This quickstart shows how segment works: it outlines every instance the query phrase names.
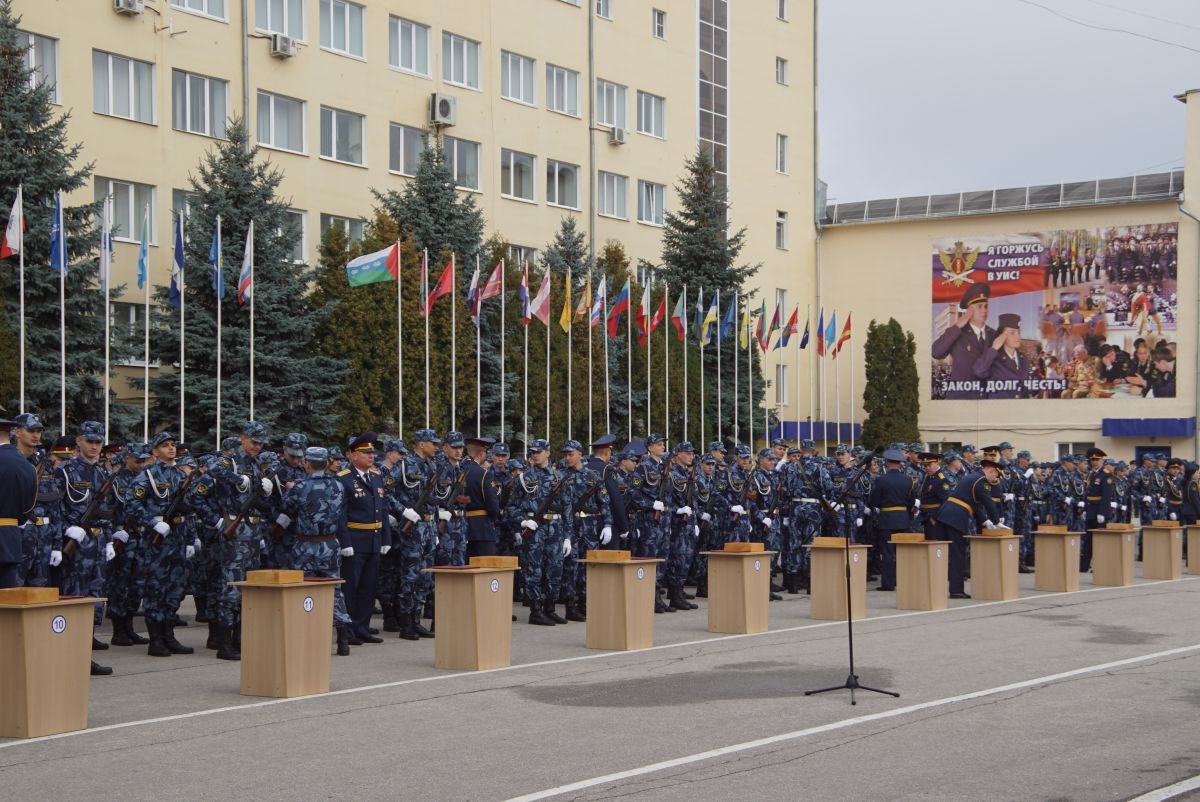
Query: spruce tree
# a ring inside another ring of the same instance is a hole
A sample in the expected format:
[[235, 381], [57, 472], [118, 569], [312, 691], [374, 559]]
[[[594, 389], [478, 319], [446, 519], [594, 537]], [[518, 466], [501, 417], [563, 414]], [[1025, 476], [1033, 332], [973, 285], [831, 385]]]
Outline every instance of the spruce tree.
[[866, 416], [862, 429], [862, 442], [865, 447], [871, 448], [897, 441], [910, 442], [919, 439], [919, 378], [915, 358], [916, 350], [915, 339], [911, 332], [906, 332], [895, 319], [891, 318], [886, 324], [878, 324], [873, 319], [868, 327], [864, 348], [866, 381], [863, 393], [863, 405]]

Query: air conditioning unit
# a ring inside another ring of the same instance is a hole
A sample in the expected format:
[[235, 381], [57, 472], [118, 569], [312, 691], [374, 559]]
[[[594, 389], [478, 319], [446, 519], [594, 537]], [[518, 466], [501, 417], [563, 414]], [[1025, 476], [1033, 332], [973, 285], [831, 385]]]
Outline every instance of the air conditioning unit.
[[114, 9], [117, 13], [131, 15], [141, 15], [145, 12], [144, 0], [113, 0], [113, 5]]
[[289, 58], [294, 57], [297, 53], [297, 40], [282, 34], [271, 34], [271, 55], [280, 58]]
[[432, 126], [452, 126], [456, 124], [456, 98], [451, 95], [436, 92], [431, 95], [429, 121]]
[[627, 139], [627, 132], [624, 128], [614, 127], [609, 130], [609, 136], [608, 140], [610, 145], [622, 145], [626, 143]]

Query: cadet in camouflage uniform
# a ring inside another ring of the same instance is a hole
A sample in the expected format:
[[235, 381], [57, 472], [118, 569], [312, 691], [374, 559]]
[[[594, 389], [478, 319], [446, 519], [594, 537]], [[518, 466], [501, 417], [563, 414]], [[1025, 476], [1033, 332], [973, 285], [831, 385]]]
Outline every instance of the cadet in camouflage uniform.
[[822, 501], [831, 498], [833, 493], [833, 484], [826, 469], [816, 458], [815, 443], [812, 439], [802, 439], [800, 445], [800, 458], [793, 466], [789, 481], [782, 489], [785, 499], [784, 503], [790, 509], [791, 529], [791, 540], [785, 544], [782, 565], [784, 573], [784, 589], [791, 593], [799, 593], [802, 585], [806, 589], [810, 587], [810, 569], [807, 550], [803, 546], [811, 544], [814, 538], [820, 534], [824, 510]]
[[145, 565], [143, 534], [144, 527], [129, 511], [130, 492], [137, 477], [153, 460], [149, 443], [127, 443], [122, 452], [123, 463], [115, 475], [114, 493], [120, 501], [115, 514], [117, 526], [112, 534], [116, 555], [109, 566], [106, 587], [108, 614], [113, 626], [112, 646], [144, 645], [149, 642], [133, 629], [133, 618], [142, 602], [144, 593]]
[[[272, 497], [275, 509], [269, 514], [273, 517], [281, 511], [283, 497], [287, 490], [305, 477], [304, 455], [309, 443], [307, 436], [301, 433], [293, 432], [284, 437], [283, 450], [278, 460], [271, 468], [276, 487]], [[263, 563], [269, 567], [284, 567], [289, 563], [294, 543], [292, 530], [272, 527], [267, 542], [267, 555]]]
[[436, 495], [439, 506], [439, 534], [435, 556], [435, 564], [460, 566], [466, 564], [467, 535], [467, 524], [465, 520], [465, 496], [463, 492], [465, 473], [462, 464], [465, 439], [461, 432], [449, 431], [446, 435], [442, 452], [438, 455], [437, 462], [439, 473], [438, 491]]
[[214, 650], [220, 647], [220, 627], [218, 618], [217, 603], [221, 590], [220, 585], [222, 573], [218, 544], [224, 524], [222, 514], [215, 503], [216, 480], [211, 471], [211, 466], [223, 458], [218, 455], [209, 455], [197, 469], [200, 473], [189, 489], [186, 502], [192, 513], [189, 517], [193, 536], [201, 541], [201, 549], [190, 563], [191, 585], [197, 611], [196, 620], [208, 624], [209, 632], [206, 648]]
[[[775, 483], [775, 455], [773, 449], [765, 448], [758, 451], [757, 466], [749, 476], [747, 497], [748, 505], [748, 516], [752, 520], [751, 542], [762, 542], [767, 550], [778, 550], [772, 545], [778, 542], [780, 499]], [[771, 600], [779, 600], [783, 598], [770, 590], [769, 595]]]
[[[653, 433], [644, 440], [647, 452], [635, 470], [630, 482], [632, 489], [632, 509], [636, 511], [634, 518], [635, 534], [631, 535], [631, 551], [633, 557], [658, 557], [661, 541], [669, 537], [670, 521], [666, 514], [664, 479], [669, 464], [662, 459], [667, 447], [665, 439], [661, 434]], [[655, 613], [673, 612], [658, 596], [663, 590], [660, 584], [656, 589]]]
[[[401, 628], [397, 613], [396, 598], [399, 590], [401, 549], [394, 548], [381, 557], [378, 587], [378, 599], [383, 616], [383, 632], [398, 633]], [[389, 522], [394, 538], [398, 540], [401, 508], [397, 499], [396, 489], [402, 473], [402, 463], [408, 452], [404, 442], [398, 439], [387, 439], [384, 444], [384, 460], [377, 466], [382, 476], [389, 515]]]
[[576, 560], [586, 558], [588, 551], [608, 545], [612, 539], [612, 520], [609, 496], [603, 475], [582, 461], [582, 444], [576, 440], [568, 440], [563, 444], [564, 463], [564, 475], [569, 485], [564, 492], [570, 493], [573, 514], [568, 534], [573, 546], [571, 553], [564, 558], [562, 592], [566, 607], [566, 620], [582, 622], [586, 620], [586, 570]]
[[18, 582], [26, 587], [47, 587], [50, 583], [51, 569], [61, 565], [62, 557], [59, 545], [63, 528], [56, 518], [59, 498], [49, 457], [40, 448], [44, 427], [39, 417], [31, 413], [20, 413], [13, 421], [13, 435], [16, 447], [34, 468], [37, 484], [37, 494], [34, 507], [26, 514], [26, 522], [22, 528], [22, 562], [18, 570]]
[[750, 486], [749, 477], [753, 469], [750, 448], [740, 444], [735, 447], [735, 463], [729, 467], [728, 474], [731, 505], [729, 509], [729, 521], [726, 531], [726, 542], [747, 542], [751, 541], [752, 522], [748, 512]]
[[858, 530], [863, 524], [863, 517], [866, 505], [865, 500], [870, 491], [871, 486], [870, 479], [864, 474], [852, 482], [859, 470], [851, 463], [849, 447], [840, 443], [835, 450], [836, 466], [828, 472], [834, 487], [834, 494], [840, 501], [833, 505], [837, 516], [836, 531], [837, 536], [848, 537], [852, 543], [858, 543]]
[[563, 560], [572, 550], [567, 524], [573, 514], [570, 494], [559, 471], [550, 464], [549, 443], [543, 439], [535, 439], [528, 446], [529, 467], [513, 482], [507, 513], [512, 530], [520, 533], [524, 541], [520, 563], [524, 581], [525, 593], [531, 609], [529, 624], [540, 625], [566, 624], [567, 620], [556, 614], [555, 606], [562, 580]]
[[437, 536], [437, 503], [433, 499], [433, 490], [439, 480], [433, 458], [441, 442], [432, 428], [415, 431], [413, 451], [399, 465], [400, 475], [394, 489], [401, 527], [395, 543], [400, 552], [399, 579], [395, 603], [401, 630], [398, 637], [408, 640], [416, 640], [421, 637], [432, 637], [432, 633], [420, 624], [421, 615], [432, 590], [432, 579], [421, 571], [433, 565]]
[[617, 529], [618, 540], [612, 542], [611, 548], [628, 548], [634, 526], [633, 491], [632, 481], [640, 456], [627, 448], [616, 454], [616, 464], [606, 466], [605, 471], [606, 486], [608, 487], [614, 525]]
[[666, 478], [666, 511], [664, 517], [668, 514], [670, 523], [667, 536], [660, 544], [659, 558], [664, 561], [658, 565], [660, 581], [667, 589], [669, 606], [676, 610], [698, 609], [697, 605], [685, 598], [683, 588], [695, 550], [695, 544], [699, 534], [700, 515], [694, 509], [694, 489], [697, 470], [694, 445], [685, 441], [678, 444], [674, 450]]

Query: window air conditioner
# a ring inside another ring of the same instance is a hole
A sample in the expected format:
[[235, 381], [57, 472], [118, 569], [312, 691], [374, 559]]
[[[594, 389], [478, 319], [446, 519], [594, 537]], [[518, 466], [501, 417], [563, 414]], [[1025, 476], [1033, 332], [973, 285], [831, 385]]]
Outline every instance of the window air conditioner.
[[271, 55], [280, 58], [287, 58], [294, 57], [297, 53], [297, 40], [282, 34], [271, 34]]
[[432, 126], [452, 126], [456, 124], [456, 98], [451, 95], [436, 92], [431, 95], [429, 121]]

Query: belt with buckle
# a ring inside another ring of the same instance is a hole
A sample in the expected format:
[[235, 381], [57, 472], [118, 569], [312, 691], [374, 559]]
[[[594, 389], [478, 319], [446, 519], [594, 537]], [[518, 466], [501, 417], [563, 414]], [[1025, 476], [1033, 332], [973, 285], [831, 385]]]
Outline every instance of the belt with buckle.
[[13, 527], [18, 526], [18, 518], [0, 518], [0, 526], [7, 527]]
[[469, 510], [465, 512], [465, 517], [480, 517], [488, 515], [488, 511], [485, 509], [478, 510]]
[[562, 518], [562, 515], [557, 513], [547, 513], [542, 515], [543, 520], [557, 520]]
[[103, 529], [98, 527], [93, 527], [88, 530], [89, 534], [93, 537], [100, 537], [103, 533]]
[[582, 518], [594, 517], [600, 514], [597, 512], [579, 512], [575, 513], [575, 517]]
[[808, 497], [798, 498], [795, 497], [790, 500], [796, 503], [806, 503], [815, 504], [820, 502], [817, 499]]
[[421, 516], [421, 521], [428, 522], [433, 520], [435, 516], [431, 514], [426, 514]]
[[382, 522], [373, 522], [369, 523], [355, 522], [347, 522], [347, 529], [366, 531], [377, 531], [383, 528]]
[[[261, 520], [259, 516], [247, 516], [242, 519], [243, 523], [256, 524]], [[226, 514], [225, 519], [227, 522], [232, 523], [237, 520], [238, 515]]]
[[973, 515], [974, 514], [974, 510], [972, 506], [966, 502], [954, 497], [950, 497], [947, 501], [957, 504], [965, 509]]
[[465, 510], [452, 510], [451, 512], [453, 517], [460, 518], [465, 516]]
[[879, 509], [882, 511], [907, 511], [907, 507], [901, 506], [886, 506]]

